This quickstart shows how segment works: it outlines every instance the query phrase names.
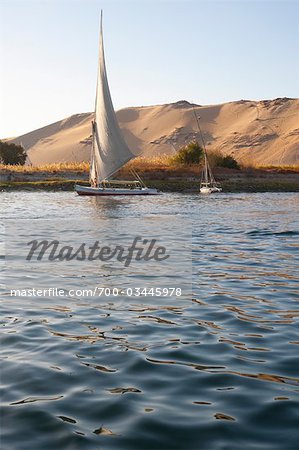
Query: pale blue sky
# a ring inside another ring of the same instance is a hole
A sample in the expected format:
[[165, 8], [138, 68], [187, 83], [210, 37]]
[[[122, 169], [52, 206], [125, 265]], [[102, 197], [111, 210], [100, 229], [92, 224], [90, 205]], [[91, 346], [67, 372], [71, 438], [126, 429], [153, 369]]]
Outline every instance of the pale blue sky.
[[108, 75], [115, 108], [172, 102], [183, 99], [201, 104], [210, 104], [243, 99], [267, 99], [285, 96], [299, 97], [299, 1], [241, 0], [237, 1], [157, 0], [0, 0], [0, 48], [1, 52], [0, 87], [0, 137], [17, 136], [74, 114], [93, 110], [97, 69], [99, 21], [100, 8], [104, 9], [104, 37]]

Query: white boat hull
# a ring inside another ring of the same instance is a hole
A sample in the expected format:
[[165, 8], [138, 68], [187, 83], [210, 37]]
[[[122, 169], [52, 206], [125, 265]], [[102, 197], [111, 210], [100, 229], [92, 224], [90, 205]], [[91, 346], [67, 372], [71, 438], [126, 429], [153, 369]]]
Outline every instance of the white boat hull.
[[107, 188], [76, 185], [75, 184], [75, 189], [78, 195], [101, 196], [130, 195], [158, 195], [162, 193], [154, 188], [149, 188], [145, 187], [141, 188], [113, 188], [107, 187]]
[[205, 194], [209, 194], [219, 192], [223, 191], [221, 190], [223, 189], [216, 187], [205, 187], [205, 186], [200, 188], [200, 193]]

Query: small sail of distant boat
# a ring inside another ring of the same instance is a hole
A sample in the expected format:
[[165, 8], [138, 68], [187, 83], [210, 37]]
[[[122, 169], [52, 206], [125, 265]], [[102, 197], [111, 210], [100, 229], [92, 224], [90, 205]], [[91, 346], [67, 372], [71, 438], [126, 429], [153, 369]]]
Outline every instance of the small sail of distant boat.
[[[108, 179], [118, 171], [121, 167], [135, 156], [128, 147], [123, 137], [119, 127], [111, 98], [108, 82], [106, 70], [103, 40], [102, 11], [101, 13], [100, 37], [99, 46], [99, 64], [95, 108], [95, 118], [92, 124], [92, 143], [90, 165], [90, 177], [89, 175], [90, 186], [75, 185], [75, 189], [79, 195], [154, 195], [160, 193], [155, 189], [147, 188], [141, 180], [139, 176], [133, 181], [127, 182], [128, 187], [124, 186], [127, 183]], [[116, 187], [121, 183], [124, 187]]]
[[205, 194], [216, 193], [222, 191], [220, 184], [216, 182], [209, 163], [206, 150], [205, 143], [199, 122], [200, 118], [196, 114], [195, 110], [193, 105], [193, 110], [196, 120], [200, 135], [202, 143], [204, 155], [204, 164], [201, 175], [200, 180], [200, 193]]

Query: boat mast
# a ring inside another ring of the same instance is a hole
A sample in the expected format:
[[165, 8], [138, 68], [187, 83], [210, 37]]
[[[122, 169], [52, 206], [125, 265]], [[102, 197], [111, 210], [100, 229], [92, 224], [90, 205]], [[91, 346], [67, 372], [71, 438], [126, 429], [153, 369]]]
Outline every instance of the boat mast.
[[205, 172], [205, 182], [208, 183], [209, 181], [208, 163], [206, 153], [204, 154], [205, 164], [204, 168]]
[[203, 179], [205, 183], [207, 183], [209, 182], [208, 175], [208, 164], [206, 148], [205, 143], [200, 125], [199, 123], [200, 117], [197, 116], [195, 110], [194, 105], [192, 105], [194, 115], [196, 120], [197, 126], [199, 131], [202, 144], [204, 153], [204, 164]]
[[95, 122], [96, 121], [92, 120], [92, 141], [91, 150], [90, 163], [89, 180], [92, 187], [98, 187], [98, 176], [96, 163], [95, 158], [95, 148], [94, 144], [95, 136]]

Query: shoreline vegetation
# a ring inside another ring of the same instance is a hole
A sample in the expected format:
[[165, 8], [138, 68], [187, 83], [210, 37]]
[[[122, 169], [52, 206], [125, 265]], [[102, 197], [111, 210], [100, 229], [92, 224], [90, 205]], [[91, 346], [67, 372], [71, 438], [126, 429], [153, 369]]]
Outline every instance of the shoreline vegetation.
[[[0, 191], [38, 191], [42, 190], [49, 191], [73, 191], [75, 184], [88, 184], [89, 162], [75, 163], [62, 163], [37, 166], [17, 166], [0, 164]], [[138, 157], [128, 163], [115, 175], [114, 179], [132, 179], [131, 170], [136, 170], [149, 187], [153, 187], [165, 192], [199, 192], [199, 179], [202, 165], [196, 164], [178, 164], [166, 156], [150, 158]], [[221, 184], [224, 192], [299, 192], [299, 166], [286, 166], [282, 167], [264, 166], [252, 167], [241, 167], [240, 170], [216, 167], [212, 168], [216, 178]]]

